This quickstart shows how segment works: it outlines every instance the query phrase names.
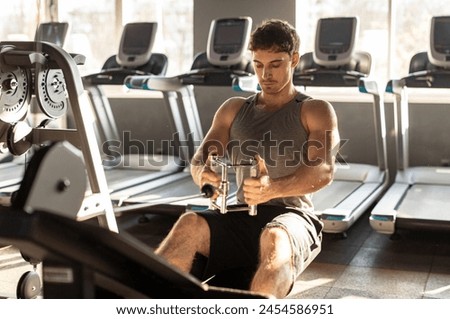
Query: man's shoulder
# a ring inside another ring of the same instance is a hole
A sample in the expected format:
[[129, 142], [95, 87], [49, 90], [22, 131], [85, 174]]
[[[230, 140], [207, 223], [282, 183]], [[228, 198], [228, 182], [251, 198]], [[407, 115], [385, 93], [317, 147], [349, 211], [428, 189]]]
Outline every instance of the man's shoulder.
[[236, 96], [228, 99], [223, 103], [222, 108], [237, 110], [241, 108], [245, 103], [251, 100], [251, 97], [248, 97]]
[[246, 103], [247, 99], [247, 98], [239, 96], [235, 96], [230, 98], [223, 102], [223, 103], [218, 110], [216, 114], [216, 116], [223, 118], [227, 118], [231, 120], [233, 120], [242, 107]]
[[336, 114], [333, 105], [329, 102], [325, 100], [321, 99], [316, 99], [312, 98], [303, 102], [302, 111], [302, 116], [320, 118], [324, 119], [325, 116], [325, 118], [336, 117]]
[[225, 103], [235, 104], [239, 104], [241, 105], [247, 101], [249, 101], [253, 99], [254, 95], [252, 95], [247, 97], [239, 96], [235, 96], [228, 99]]
[[309, 110], [312, 111], [316, 111], [320, 110], [324, 111], [327, 110], [333, 112], [334, 112], [334, 109], [331, 103], [323, 99], [311, 98], [309, 99], [304, 101], [303, 104], [302, 109], [305, 111]]
[[304, 105], [313, 106], [319, 106], [330, 107], [331, 105], [331, 103], [323, 99], [314, 98], [310, 97], [312, 98], [306, 99], [303, 103]]

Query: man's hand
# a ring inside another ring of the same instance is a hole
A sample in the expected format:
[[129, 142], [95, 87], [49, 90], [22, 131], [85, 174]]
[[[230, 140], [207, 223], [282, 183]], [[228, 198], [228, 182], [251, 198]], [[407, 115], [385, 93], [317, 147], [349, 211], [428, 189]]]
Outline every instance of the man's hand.
[[244, 198], [246, 203], [249, 205], [255, 205], [259, 204], [264, 203], [272, 199], [271, 194], [271, 180], [268, 174], [268, 170], [265, 162], [260, 155], [256, 155], [256, 159], [258, 168], [258, 176], [254, 177], [246, 178], [243, 183]]
[[[205, 163], [205, 164], [199, 172], [199, 176], [198, 178], [200, 189], [201, 189], [206, 185], [210, 185], [214, 188], [219, 188], [221, 183], [221, 176], [212, 169], [212, 155], [209, 155]], [[219, 192], [215, 192], [210, 198], [214, 200], [215, 199], [219, 196]]]

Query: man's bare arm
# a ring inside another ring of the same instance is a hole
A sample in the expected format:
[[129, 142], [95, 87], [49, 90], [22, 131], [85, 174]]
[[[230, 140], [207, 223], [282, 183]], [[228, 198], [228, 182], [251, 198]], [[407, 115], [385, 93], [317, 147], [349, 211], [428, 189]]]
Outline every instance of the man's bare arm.
[[238, 111], [244, 102], [244, 99], [240, 97], [235, 97], [227, 100], [220, 106], [213, 119], [212, 125], [201, 144], [194, 155], [191, 162], [191, 174], [195, 183], [201, 187], [202, 186], [207, 183], [216, 186], [220, 186], [220, 177], [210, 169], [210, 164], [208, 161], [208, 156], [212, 154], [222, 157], [226, 155], [226, 148], [229, 142], [229, 134], [230, 128]]

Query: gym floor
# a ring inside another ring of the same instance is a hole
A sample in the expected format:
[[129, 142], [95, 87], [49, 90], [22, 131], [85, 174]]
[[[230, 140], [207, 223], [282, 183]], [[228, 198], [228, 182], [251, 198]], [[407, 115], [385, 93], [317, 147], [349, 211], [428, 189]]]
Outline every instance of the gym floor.
[[347, 239], [343, 239], [331, 234], [326, 234], [324, 238], [322, 252], [297, 281], [293, 291], [289, 297], [294, 298], [332, 299], [343, 298], [355, 298], [388, 299], [392, 298], [413, 299], [429, 298], [434, 299], [450, 299], [450, 237], [448, 233], [401, 230], [397, 239], [393, 240], [389, 236], [378, 233], [370, 227], [368, 214], [361, 217], [349, 230]]
[[[399, 238], [392, 240], [389, 236], [378, 233], [371, 229], [366, 213], [349, 230], [346, 239], [334, 234], [325, 234], [322, 251], [316, 259], [298, 279], [289, 298], [328, 299], [352, 298], [389, 299], [393, 298], [414, 299], [430, 298], [435, 299], [450, 299], [450, 238], [448, 233], [417, 231], [401, 231]], [[131, 233], [151, 247], [155, 247], [174, 223], [175, 217], [147, 215], [149, 219], [142, 224], [136, 221], [143, 216], [131, 215], [120, 220], [120, 228]], [[21, 275], [32, 268], [13, 247], [5, 246], [0, 249], [0, 298], [16, 298], [16, 286]]]

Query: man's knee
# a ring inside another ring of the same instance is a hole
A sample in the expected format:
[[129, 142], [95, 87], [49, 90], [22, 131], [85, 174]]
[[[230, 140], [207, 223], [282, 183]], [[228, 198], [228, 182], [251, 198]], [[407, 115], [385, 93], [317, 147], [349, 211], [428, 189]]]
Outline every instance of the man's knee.
[[252, 284], [251, 288], [252, 290], [271, 294], [279, 298], [286, 296], [292, 287], [294, 279], [292, 260], [292, 248], [289, 236], [286, 229], [280, 226], [271, 226], [265, 228], [261, 234], [260, 241], [260, 265]]
[[261, 248], [268, 249], [272, 248], [277, 250], [281, 248], [287, 248], [290, 255], [291, 251], [291, 246], [289, 236], [287, 232], [284, 228], [276, 226], [270, 226], [272, 227], [267, 227], [262, 231], [260, 239], [260, 244]]
[[189, 212], [181, 215], [175, 225], [177, 227], [189, 228], [196, 229], [196, 227], [202, 228], [207, 227], [207, 224], [204, 218], [201, 217], [195, 213], [191, 212]]
[[175, 236], [182, 235], [187, 240], [199, 243], [196, 246], [199, 253], [207, 255], [209, 254], [210, 230], [208, 224], [204, 218], [192, 212], [182, 214], [174, 226], [173, 232]]

